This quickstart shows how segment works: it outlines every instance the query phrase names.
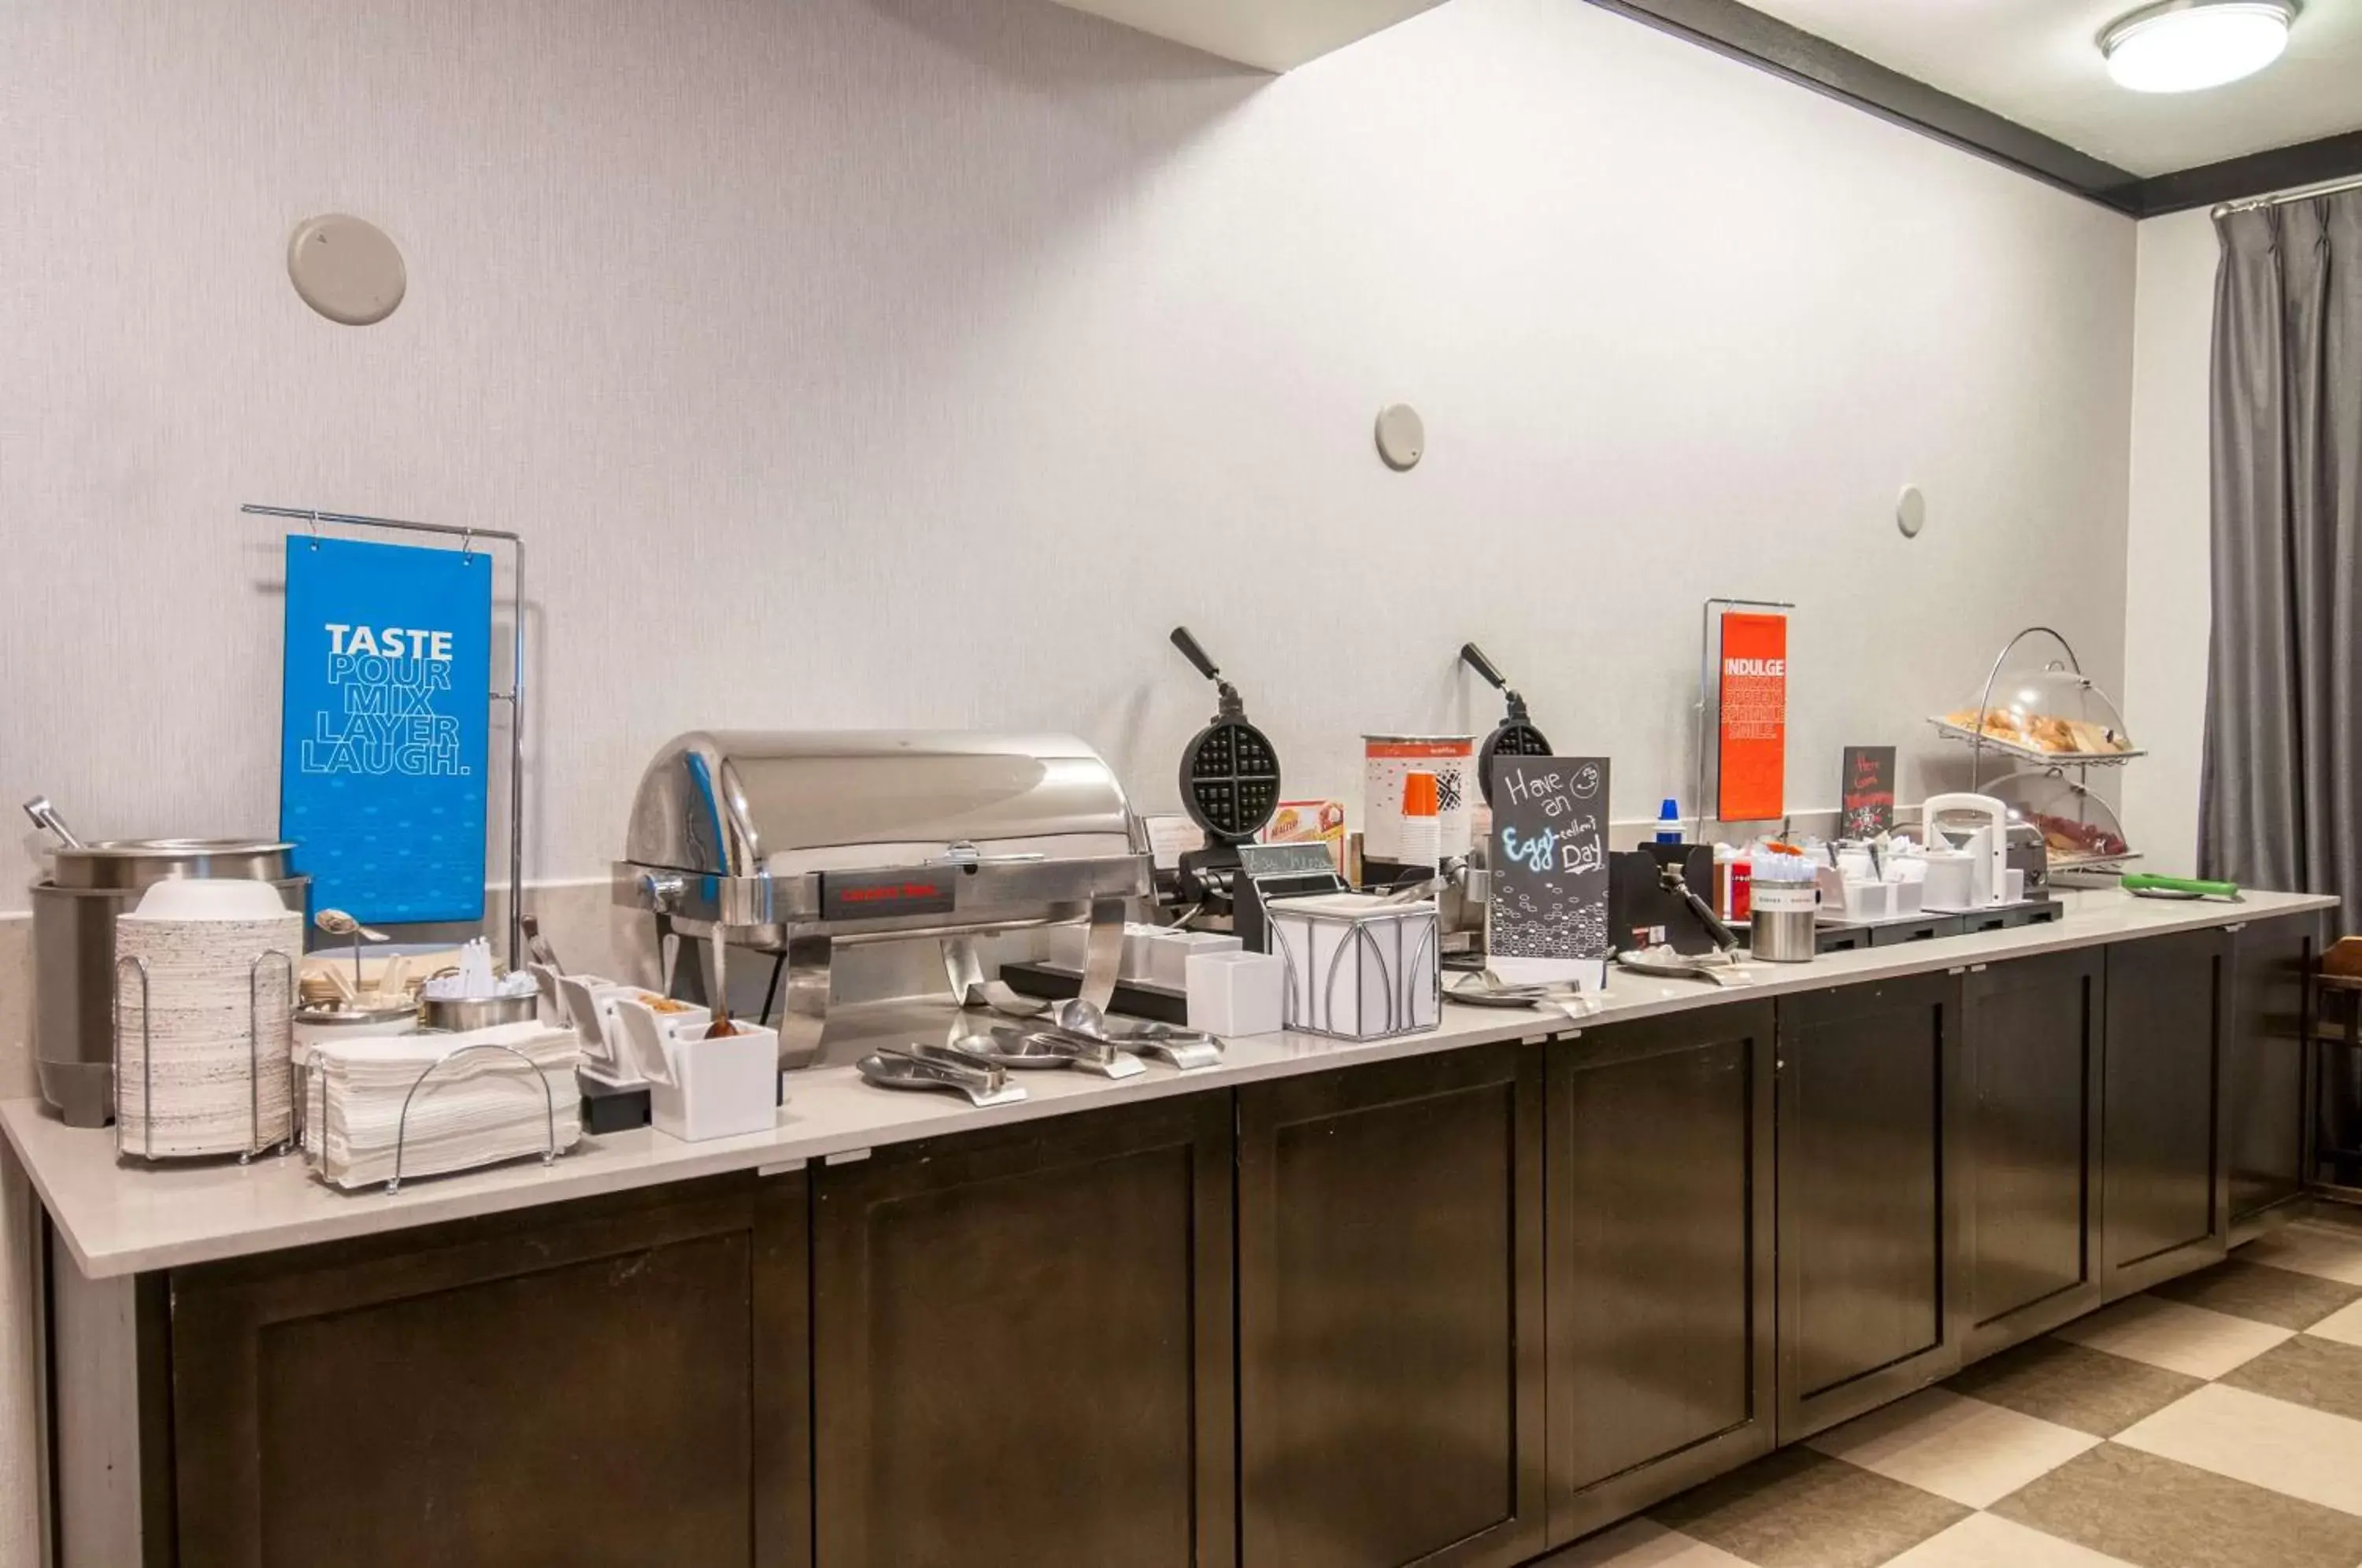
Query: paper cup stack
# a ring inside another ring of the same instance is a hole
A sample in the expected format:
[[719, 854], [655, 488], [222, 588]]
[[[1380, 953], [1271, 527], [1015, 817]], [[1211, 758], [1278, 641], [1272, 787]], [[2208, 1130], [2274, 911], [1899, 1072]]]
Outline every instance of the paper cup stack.
[[[158, 884], [117, 924], [116, 1107], [121, 1150], [157, 1158], [243, 1154], [280, 1143], [292, 1132], [289, 1067], [292, 965], [264, 955], [277, 953], [301, 960], [303, 917], [285, 909], [274, 887], [257, 881], [181, 879]], [[144, 1002], [138, 966], [147, 971]]]

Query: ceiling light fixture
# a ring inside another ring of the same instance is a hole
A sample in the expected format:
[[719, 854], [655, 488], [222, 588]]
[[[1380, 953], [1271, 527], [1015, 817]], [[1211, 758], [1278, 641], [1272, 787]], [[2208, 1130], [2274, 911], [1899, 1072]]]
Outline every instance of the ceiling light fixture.
[[2248, 76], [2270, 65], [2284, 51], [2298, 7], [2294, 0], [2163, 0], [2122, 17], [2104, 30], [2098, 42], [2113, 79], [2124, 88], [2145, 93], [2180, 93], [2214, 87]]

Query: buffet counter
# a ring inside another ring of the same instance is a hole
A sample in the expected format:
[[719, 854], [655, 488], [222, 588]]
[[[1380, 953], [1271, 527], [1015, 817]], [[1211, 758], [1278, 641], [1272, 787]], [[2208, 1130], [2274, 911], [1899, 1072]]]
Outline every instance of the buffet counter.
[[[29, 1100], [0, 1106], [0, 1121], [48, 1207], [61, 1565], [641, 1562], [832, 1568], [980, 1562], [1267, 1568], [1509, 1568], [2160, 1280], [2206, 1265], [2305, 1198], [2308, 973], [2332, 899], [2257, 892], [2240, 903], [2140, 901], [2114, 891], [2065, 894], [2058, 922], [1753, 968], [1738, 988], [1621, 976], [1584, 1017], [1448, 1006], [1440, 1030], [1363, 1044], [1288, 1033], [1235, 1041], [1216, 1069], [1112, 1080], [1034, 1073], [1024, 1102], [989, 1108], [867, 1087], [850, 1067], [799, 1071], [771, 1132], [696, 1145], [643, 1132], [591, 1139], [563, 1158], [348, 1195], [320, 1186], [295, 1162], [145, 1167]], [[866, 1010], [844, 1027], [889, 1043], [943, 1031], [949, 1009], [909, 1002]]]
[[[978, 1109], [944, 1096], [894, 1094], [865, 1085], [852, 1067], [823, 1067], [789, 1076], [788, 1099], [771, 1133], [688, 1144], [646, 1130], [590, 1139], [549, 1167], [533, 1162], [411, 1184], [399, 1193], [335, 1191], [312, 1179], [297, 1159], [151, 1165], [116, 1156], [113, 1132], [69, 1129], [36, 1098], [0, 1103], [0, 1121], [82, 1273], [95, 1279], [375, 1233], [730, 1172], [846, 1155], [892, 1143], [1356, 1065], [1576, 1031], [1717, 1005], [1949, 969], [2147, 936], [2332, 909], [2334, 898], [2252, 892], [2240, 904], [2138, 900], [2107, 890], [2059, 893], [2068, 913], [2058, 922], [1930, 942], [1827, 955], [1808, 964], [1751, 964], [1751, 983], [1731, 988], [1614, 973], [1597, 1010], [1578, 1019], [1556, 1010], [1504, 1010], [1448, 1004], [1437, 1031], [1364, 1043], [1291, 1032], [1231, 1041], [1219, 1067], [1182, 1074], [1157, 1066], [1138, 1078], [1112, 1081], [1065, 1072], [1026, 1076], [1026, 1100]], [[946, 1005], [900, 1002], [844, 1010], [851, 1035], [890, 1044], [942, 1034], [954, 1015]]]

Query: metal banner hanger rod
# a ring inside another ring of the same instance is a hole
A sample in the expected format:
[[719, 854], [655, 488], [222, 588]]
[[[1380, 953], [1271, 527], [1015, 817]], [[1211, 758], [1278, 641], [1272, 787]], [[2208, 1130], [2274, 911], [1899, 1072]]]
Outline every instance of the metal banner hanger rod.
[[322, 524], [459, 537], [464, 554], [477, 539], [507, 543], [513, 553], [512, 687], [507, 692], [489, 692], [490, 701], [508, 702], [511, 713], [508, 961], [512, 972], [521, 969], [524, 962], [523, 860], [524, 841], [523, 682], [524, 667], [524, 556], [522, 537], [511, 531], [248, 502], [241, 504], [240, 513], [308, 523], [315, 536]]
[[291, 508], [244, 502], [239, 509], [245, 513], [277, 517], [319, 524], [374, 527], [504, 541], [521, 547], [521, 536], [509, 531], [348, 513], [304, 508]]

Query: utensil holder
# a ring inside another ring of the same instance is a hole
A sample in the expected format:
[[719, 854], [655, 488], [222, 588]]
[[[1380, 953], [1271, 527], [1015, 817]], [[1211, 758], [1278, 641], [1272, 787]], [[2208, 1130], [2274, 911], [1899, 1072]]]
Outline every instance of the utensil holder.
[[1186, 960], [1188, 1027], [1225, 1038], [1277, 1032], [1284, 1026], [1286, 977], [1286, 961], [1278, 955], [1230, 950], [1191, 952]]
[[618, 1003], [640, 995], [640, 988], [587, 975], [557, 976], [558, 994], [585, 1055], [584, 1070], [602, 1081], [620, 1087], [637, 1088], [644, 1079], [635, 1066], [634, 1053], [615, 1015]]
[[601, 1005], [606, 1015], [621, 1067], [651, 1086], [667, 1078], [670, 1072], [668, 1052], [680, 1040], [702, 1038], [713, 1017], [710, 1008], [683, 1006], [679, 1010], [662, 1013], [634, 997], [609, 997]]
[[1188, 966], [1197, 955], [1239, 951], [1242, 945], [1238, 936], [1199, 932], [1163, 931], [1151, 940], [1148, 949], [1148, 980], [1176, 990], [1187, 987]]
[[1819, 889], [1812, 881], [1757, 883], [1753, 884], [1749, 948], [1752, 958], [1772, 962], [1808, 962], [1816, 955]]
[[[1119, 979], [1130, 982], [1146, 981], [1149, 977], [1152, 963], [1153, 945], [1164, 929], [1149, 924], [1132, 923], [1126, 926], [1121, 944], [1119, 969]], [[1078, 936], [1073, 966], [1078, 970], [1083, 967], [1082, 943]]]
[[778, 1034], [769, 1027], [739, 1025], [737, 1034], [716, 1039], [705, 1033], [711, 1023], [665, 1039], [665, 1077], [649, 1076], [651, 1122], [657, 1132], [680, 1141], [696, 1142], [767, 1132], [775, 1127], [778, 1091]]

